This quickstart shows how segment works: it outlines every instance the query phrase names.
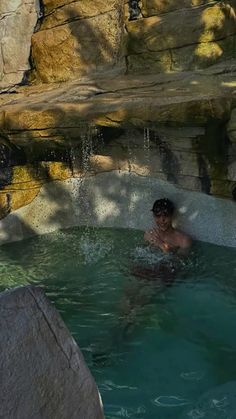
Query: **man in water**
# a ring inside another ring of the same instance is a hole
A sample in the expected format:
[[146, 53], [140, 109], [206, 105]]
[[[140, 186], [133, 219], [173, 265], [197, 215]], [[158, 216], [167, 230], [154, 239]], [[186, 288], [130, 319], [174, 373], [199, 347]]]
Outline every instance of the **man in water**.
[[174, 204], [168, 198], [164, 198], [155, 201], [152, 210], [154, 218], [155, 224], [154, 228], [150, 230], [145, 232], [144, 237], [145, 241], [154, 246], [160, 249], [165, 253], [170, 252], [180, 255], [187, 254], [191, 246], [191, 239], [188, 235], [181, 231], [174, 228], [172, 224], [173, 217], [175, 209]]
[[155, 247], [165, 253], [169, 253], [170, 257], [164, 258], [158, 263], [151, 267], [136, 266], [132, 270], [132, 272], [135, 276], [154, 281], [160, 280], [164, 285], [170, 285], [175, 279], [177, 272], [179, 272], [182, 264], [182, 257], [188, 255], [192, 240], [188, 235], [173, 227], [172, 222], [175, 209], [174, 204], [166, 198], [155, 201], [152, 209], [155, 225], [152, 229], [145, 232], [144, 238], [151, 246]]
[[127, 332], [135, 323], [135, 319], [137, 317], [137, 311], [151, 302], [152, 296], [150, 293], [148, 295], [147, 281], [151, 281], [155, 284], [154, 293], [172, 285], [175, 281], [177, 277], [184, 268], [185, 263], [183, 259], [188, 255], [192, 241], [188, 235], [174, 228], [172, 223], [175, 207], [173, 202], [166, 198], [155, 201], [152, 209], [155, 225], [152, 229], [145, 232], [144, 238], [150, 245], [159, 249], [166, 254], [158, 262], [151, 266], [144, 266], [138, 265], [132, 267], [131, 272], [134, 276], [145, 280], [145, 282], [139, 283], [135, 290], [126, 288], [125, 304], [125, 326], [124, 331]]

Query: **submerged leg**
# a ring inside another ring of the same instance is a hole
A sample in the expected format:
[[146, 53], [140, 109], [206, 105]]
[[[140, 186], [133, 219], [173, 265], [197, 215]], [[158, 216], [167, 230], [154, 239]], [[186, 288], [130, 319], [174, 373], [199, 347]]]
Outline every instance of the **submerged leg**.
[[165, 263], [161, 262], [156, 265], [152, 267], [134, 266], [131, 270], [131, 274], [132, 274], [136, 277], [142, 278], [147, 280], [150, 281], [158, 281], [164, 285], [168, 286], [172, 284], [174, 281], [176, 277], [177, 272], [177, 268], [171, 263]]

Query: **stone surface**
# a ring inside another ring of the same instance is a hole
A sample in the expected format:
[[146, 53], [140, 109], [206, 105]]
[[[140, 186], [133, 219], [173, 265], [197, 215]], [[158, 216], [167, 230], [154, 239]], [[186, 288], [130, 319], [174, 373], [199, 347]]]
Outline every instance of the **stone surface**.
[[177, 2], [156, 2], [160, 5], [161, 3], [164, 10], [168, 6], [173, 6], [176, 10], [172, 12], [133, 21], [127, 22], [126, 27], [128, 32], [127, 53], [128, 72], [147, 73], [177, 71], [187, 71], [193, 69], [208, 67], [220, 61], [232, 58], [236, 58], [236, 19], [235, 10], [233, 6], [226, 2], [221, 2], [213, 3], [191, 8], [184, 8], [177, 6]]
[[14, 290], [1, 293], [0, 298], [0, 328], [1, 332], [0, 353], [1, 382], [2, 388], [1, 395], [0, 416], [5, 419], [19, 419], [32, 418], [36, 419], [55, 418], [59, 419], [72, 418], [100, 419], [104, 418], [97, 388], [78, 347], [68, 331], [59, 315], [40, 289], [35, 287], [22, 287]]
[[37, 21], [39, 12], [39, 0], [1, 0], [0, 5], [0, 89], [5, 89], [21, 82], [24, 76], [26, 70], [30, 70], [29, 60], [31, 44], [31, 37]]
[[[154, 131], [147, 128], [141, 129], [135, 129], [97, 128], [97, 134], [81, 136], [72, 148], [57, 151], [45, 148], [46, 144], [42, 143], [43, 153], [39, 161], [40, 149], [36, 148], [37, 155], [31, 146], [31, 164], [5, 166], [1, 172], [6, 174], [2, 178], [2, 185], [0, 195], [1, 218], [30, 203], [36, 198], [44, 184], [56, 180], [79, 178], [79, 182], [83, 182], [85, 177], [97, 176], [101, 173], [119, 171], [131, 173], [148, 178], [167, 181], [187, 190], [192, 190], [224, 197], [232, 198], [232, 192], [236, 178], [235, 171], [235, 148], [228, 145], [228, 140], [224, 138], [224, 125], [214, 120], [205, 127], [159, 127]], [[49, 188], [47, 208], [52, 208], [52, 214], [46, 217], [49, 221], [48, 228], [56, 226], [59, 228], [63, 216], [63, 226], [69, 226], [74, 223], [74, 206], [72, 197], [56, 186], [54, 191]], [[34, 216], [38, 217], [37, 210], [41, 210], [41, 205], [35, 207]], [[27, 144], [22, 150], [27, 151]], [[56, 161], [49, 161], [53, 157]]]
[[21, 166], [16, 166], [12, 167], [11, 175], [5, 185], [1, 186], [0, 195], [0, 218], [4, 217], [11, 212], [23, 206], [27, 205], [32, 201], [33, 201], [39, 192], [42, 185], [47, 182], [54, 180], [63, 180], [72, 177], [72, 171], [70, 165], [60, 162], [53, 162], [43, 161], [43, 162]]
[[93, 72], [104, 68], [119, 67], [121, 62], [123, 43], [124, 21], [124, 1], [114, 0], [107, 2], [100, 0], [95, 2], [90, 0], [70, 2], [46, 2], [45, 7], [45, 17], [42, 25], [39, 31], [32, 36], [32, 57], [36, 70], [36, 77], [45, 82], [65, 81], [71, 79], [79, 78], [84, 74]]
[[[235, 1], [184, 0], [181, 4], [176, 0], [169, 0], [164, 2], [159, 0], [143, 1], [138, 19], [129, 20], [128, 5], [127, 0], [99, 0], [95, 2], [91, 0], [76, 1], [64, 0], [43, 1], [44, 16], [39, 9], [39, 0], [17, 0], [3, 1], [0, 5], [0, 31], [1, 45], [0, 68], [0, 87], [6, 88], [22, 81], [26, 70], [29, 70], [29, 62], [30, 48], [32, 47], [31, 61], [33, 65], [31, 79], [48, 83], [63, 82], [81, 77], [86, 74], [94, 75], [98, 71], [105, 71], [112, 68], [115, 74], [134, 73], [151, 74], [175, 71], [185, 71], [205, 68], [216, 63], [236, 58], [236, 32]], [[30, 39], [36, 25], [37, 13], [41, 23], [32, 37], [32, 45]]]
[[230, 120], [227, 125], [227, 132], [229, 137], [231, 141], [231, 142], [236, 143], [236, 107], [232, 112], [230, 119]]
[[[225, 127], [229, 119], [228, 130], [229, 135], [234, 132], [233, 126], [236, 91], [235, 73], [236, 67], [231, 61], [228, 65], [217, 65], [203, 71], [186, 72], [184, 80], [179, 73], [165, 75], [106, 78], [99, 76], [96, 81], [86, 78], [61, 85], [22, 87], [17, 94], [3, 97], [0, 115], [0, 133], [8, 144], [24, 151], [24, 155], [32, 158], [32, 166], [13, 163], [8, 167], [6, 162], [2, 172], [1, 203], [1, 217], [31, 202], [38, 194], [39, 190], [44, 183], [58, 178], [58, 180], [116, 170], [130, 171], [142, 176], [151, 176], [174, 184], [185, 189], [231, 198], [236, 177], [235, 163], [236, 149], [225, 140]], [[71, 153], [66, 161], [57, 161], [54, 153], [46, 155], [54, 146], [58, 148], [71, 148]], [[74, 223], [62, 210], [68, 227]], [[56, 209], [59, 205], [57, 198], [53, 195]], [[44, 149], [45, 153], [39, 159], [40, 150]], [[55, 218], [53, 225], [61, 225]], [[70, 199], [66, 199], [70, 210]], [[113, 128], [119, 128], [116, 135]], [[89, 154], [93, 148], [93, 156]], [[123, 130], [123, 136], [118, 132]], [[50, 163], [51, 158], [56, 161]], [[103, 147], [98, 148], [101, 142]]]
[[[174, 11], [179, 9], [180, 8], [180, 4], [178, 0], [172, 1], [174, 0], [165, 0], [167, 1], [159, 0], [142, 0], [142, 5], [141, 9], [142, 13], [145, 17], [148, 17], [154, 15], [159, 15], [163, 13], [166, 13]], [[182, 0], [181, 3], [181, 9], [192, 8], [196, 7], [209, 3], [213, 4], [212, 0]]]
[[236, 5], [235, 1], [184, 0], [181, 4], [176, 0], [167, 1], [153, 0], [140, 2], [141, 12], [135, 19], [130, 19], [130, 9], [126, 0], [94, 1], [90, 0], [80, 1], [59, 0], [55, 1], [45, 1], [44, 18], [38, 32], [32, 36], [32, 56], [35, 68], [34, 75], [36, 79], [47, 83], [75, 79], [85, 74], [93, 74], [98, 70], [113, 68], [116, 73], [129, 73], [150, 74], [174, 71], [185, 71], [208, 67], [219, 62], [236, 58], [236, 17], [235, 13]]
[[236, 85], [235, 79], [236, 71], [236, 61], [210, 67], [208, 70], [191, 72], [143, 76], [121, 76], [113, 77], [107, 72], [106, 76], [98, 75], [95, 80], [89, 78], [47, 87], [43, 91], [42, 87], [22, 87], [17, 94], [3, 97], [1, 101], [0, 124], [0, 133], [4, 134], [12, 142], [16, 144], [29, 144], [33, 141], [68, 141], [72, 138], [76, 139], [76, 135], [86, 132], [86, 123], [103, 126], [124, 127], [160, 127], [160, 125], [177, 126], [205, 126], [210, 117], [225, 122], [230, 119], [231, 111], [235, 107]]

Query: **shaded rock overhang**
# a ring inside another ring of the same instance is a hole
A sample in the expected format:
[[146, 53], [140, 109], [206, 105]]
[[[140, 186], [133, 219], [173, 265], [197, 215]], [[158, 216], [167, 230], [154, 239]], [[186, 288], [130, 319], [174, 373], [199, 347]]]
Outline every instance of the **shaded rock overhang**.
[[159, 125], [178, 126], [205, 126], [210, 117], [227, 122], [230, 118], [231, 112], [236, 106], [236, 60], [206, 69], [193, 72], [161, 74], [153, 75], [115, 76], [111, 72], [105, 75], [100, 73], [93, 77], [87, 77], [82, 79], [61, 84], [23, 86], [10, 95], [2, 95], [0, 117], [0, 134], [7, 136], [12, 143], [25, 145], [29, 138], [28, 134], [36, 132], [35, 141], [53, 140], [56, 133], [60, 135], [61, 140], [69, 141], [70, 137], [84, 131], [86, 124], [116, 127], [147, 127], [157, 130]]

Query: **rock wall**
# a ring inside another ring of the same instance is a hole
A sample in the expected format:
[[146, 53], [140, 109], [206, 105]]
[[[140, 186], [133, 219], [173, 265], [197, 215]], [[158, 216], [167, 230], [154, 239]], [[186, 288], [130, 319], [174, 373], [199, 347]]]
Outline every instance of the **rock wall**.
[[0, 417], [6, 419], [44, 418], [71, 419], [85, 418], [90, 419], [104, 419], [100, 398], [96, 385], [86, 365], [80, 350], [68, 331], [59, 315], [40, 289], [35, 287], [22, 287], [11, 291], [0, 293], [0, 330], [1, 334], [0, 351], [1, 382], [2, 388], [1, 394]]
[[131, 76], [107, 78], [103, 76], [92, 82], [91, 79], [63, 83], [63, 85], [23, 87], [9, 97], [4, 96], [0, 114], [0, 134], [2, 144], [0, 150], [0, 214], [1, 218], [23, 206], [30, 204], [38, 195], [42, 186], [49, 181], [66, 179], [74, 177], [83, 178], [86, 173], [90, 175], [120, 170], [165, 181], [185, 189], [225, 198], [235, 199], [236, 168], [235, 125], [235, 80], [236, 66], [222, 64], [203, 71], [185, 73], [184, 80], [181, 73], [132, 77]]
[[[177, 0], [165, 1], [155, 0], [139, 2], [136, 9], [141, 13], [131, 16], [131, 2], [114, 0], [107, 1], [99, 0], [95, 2], [91, 0], [76, 1], [62, 0], [41, 0], [41, 10], [39, 10], [39, 0], [2, 0], [0, 7], [0, 26], [1, 42], [0, 65], [0, 88], [5, 88], [21, 82], [29, 68], [30, 51], [32, 46], [31, 63], [34, 69], [31, 78], [48, 83], [79, 78], [86, 74], [93, 75], [98, 71], [113, 69], [115, 73], [150, 73], [177, 71], [186, 71], [207, 67], [219, 62], [236, 58], [236, 31], [235, 0], [222, 1], [186, 0], [180, 4]], [[35, 28], [39, 17], [41, 22]]]
[[67, 228], [75, 226], [89, 226], [123, 228], [132, 228], [143, 230], [151, 227], [153, 221], [150, 209], [157, 198], [168, 197], [173, 200], [177, 208], [177, 216], [175, 222], [178, 227], [196, 239], [221, 245], [236, 247], [235, 236], [236, 223], [235, 214], [235, 202], [184, 189], [176, 186], [171, 183], [154, 176], [147, 176], [126, 170], [109, 170], [113, 163], [111, 158], [104, 158], [106, 165], [103, 164], [103, 173], [101, 169], [102, 157], [97, 158], [97, 174], [84, 177], [75, 177], [62, 181], [55, 181], [44, 184], [37, 196], [31, 203], [16, 210], [0, 221], [0, 244], [23, 239], [35, 235], [48, 233], [63, 228]]
[[144, 1], [141, 10], [143, 17], [134, 21], [125, 22], [128, 34], [126, 56], [128, 72], [136, 73], [145, 72], [153, 73], [154, 72], [187, 71], [199, 68], [204, 68], [212, 65], [218, 62], [234, 58], [236, 57], [236, 17], [235, 12], [236, 6], [236, 2], [210, 1], [197, 1], [186, 0], [180, 4], [178, 1], [166, 1], [155, 0], [151, 1]]
[[94, 225], [102, 227], [123, 227], [144, 229], [151, 223], [149, 207], [157, 197], [169, 196], [174, 201], [179, 209], [178, 222], [181, 228], [200, 240], [232, 246], [236, 245], [234, 236], [235, 214], [234, 189], [236, 185], [235, 149], [225, 135], [225, 127], [213, 120], [205, 127], [161, 127], [155, 131], [148, 129], [97, 128], [80, 138], [75, 145], [64, 149], [58, 148], [45, 150], [45, 144], [37, 149], [37, 160], [33, 147], [29, 156], [27, 146], [21, 148], [25, 161], [23, 165], [23, 159], [17, 161], [18, 149], [12, 159], [12, 166], [3, 168], [0, 172], [6, 174], [2, 182], [0, 194], [1, 217], [0, 228], [0, 243], [22, 239], [37, 234], [41, 234], [78, 225]]
[[29, 59], [31, 44], [31, 37], [35, 27], [39, 14], [39, 0], [1, 0], [0, 5], [0, 89], [6, 89], [11, 86], [22, 82], [26, 71], [30, 69]]
[[112, 68], [121, 73], [151, 73], [177, 71], [187, 71], [207, 67], [220, 62], [236, 58], [236, 17], [235, 12], [236, 4], [235, 0], [227, 1], [186, 0], [180, 4], [177, 0], [166, 1], [156, 0], [137, 2], [135, 11], [131, 6], [134, 2], [111, 0], [107, 3], [102, 0], [95, 2], [90, 0], [70, 2], [69, 0], [59, 1], [44, 1], [45, 9], [41, 29], [32, 36], [32, 55], [35, 68], [35, 78], [45, 82], [64, 81], [77, 78], [85, 74], [92, 74], [96, 71], [108, 68]]

